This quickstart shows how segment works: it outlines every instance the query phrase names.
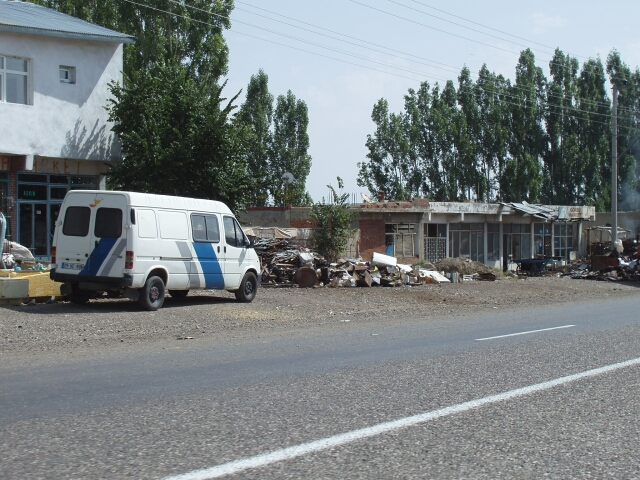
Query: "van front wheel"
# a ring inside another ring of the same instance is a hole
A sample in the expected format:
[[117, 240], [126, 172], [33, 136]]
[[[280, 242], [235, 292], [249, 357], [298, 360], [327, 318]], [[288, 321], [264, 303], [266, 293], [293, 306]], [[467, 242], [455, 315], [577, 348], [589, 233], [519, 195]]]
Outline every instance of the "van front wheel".
[[257, 292], [258, 284], [256, 275], [252, 272], [247, 272], [243, 278], [239, 289], [235, 293], [236, 299], [241, 302], [247, 303], [252, 302], [255, 297]]
[[165, 297], [165, 286], [163, 281], [160, 277], [154, 276], [148, 278], [144, 286], [140, 290], [140, 295], [138, 301], [141, 307], [146, 310], [153, 311], [158, 310], [163, 304]]

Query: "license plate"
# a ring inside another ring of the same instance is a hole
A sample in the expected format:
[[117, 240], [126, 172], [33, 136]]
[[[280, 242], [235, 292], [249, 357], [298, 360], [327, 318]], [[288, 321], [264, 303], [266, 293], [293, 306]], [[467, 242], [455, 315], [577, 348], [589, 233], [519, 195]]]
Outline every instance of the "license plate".
[[85, 265], [80, 263], [76, 263], [62, 262], [61, 267], [64, 269], [78, 270], [82, 270], [83, 269]]

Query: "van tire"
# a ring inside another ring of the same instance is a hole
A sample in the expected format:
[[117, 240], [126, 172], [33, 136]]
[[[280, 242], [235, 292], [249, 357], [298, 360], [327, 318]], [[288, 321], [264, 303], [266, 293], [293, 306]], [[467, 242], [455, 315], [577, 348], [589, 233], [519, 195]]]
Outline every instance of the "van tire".
[[163, 281], [160, 277], [152, 276], [147, 279], [144, 286], [140, 290], [140, 295], [138, 301], [139, 305], [144, 309], [150, 311], [156, 311], [162, 306], [165, 298], [165, 286]]
[[91, 297], [91, 293], [89, 291], [81, 290], [76, 284], [72, 288], [72, 293], [66, 297], [73, 303], [79, 305], [83, 305], [89, 302]]
[[169, 294], [170, 294], [172, 298], [178, 299], [182, 299], [186, 298], [189, 292], [189, 290], [169, 290]]
[[235, 295], [237, 300], [244, 303], [249, 303], [253, 301], [255, 297], [257, 292], [258, 284], [256, 275], [252, 272], [247, 272], [243, 278], [239, 289], [235, 291]]

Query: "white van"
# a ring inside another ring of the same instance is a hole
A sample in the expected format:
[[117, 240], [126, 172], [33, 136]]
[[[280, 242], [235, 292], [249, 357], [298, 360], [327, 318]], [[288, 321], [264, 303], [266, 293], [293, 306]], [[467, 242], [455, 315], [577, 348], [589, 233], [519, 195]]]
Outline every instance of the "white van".
[[52, 248], [51, 280], [64, 283], [61, 292], [76, 303], [83, 303], [103, 292], [112, 297], [125, 297], [137, 300], [144, 309], [156, 310], [163, 305], [166, 289], [173, 298], [185, 298], [191, 289], [224, 289], [234, 292], [239, 301], [250, 302], [254, 299], [260, 282], [260, 265], [258, 256], [229, 208], [221, 202], [189, 198], [116, 191], [75, 190], [67, 193], [56, 222]]

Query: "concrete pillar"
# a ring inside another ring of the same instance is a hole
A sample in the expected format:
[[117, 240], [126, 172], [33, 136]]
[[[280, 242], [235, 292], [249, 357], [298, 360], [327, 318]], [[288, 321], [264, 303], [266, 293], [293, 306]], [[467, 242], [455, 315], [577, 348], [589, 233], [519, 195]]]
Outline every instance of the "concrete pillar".
[[448, 258], [450, 257], [449, 244], [450, 244], [449, 239], [450, 234], [449, 227], [450, 221], [447, 219], [446, 230], [446, 241], [445, 248], [446, 248], [445, 252], [445, 256]]
[[425, 243], [425, 231], [424, 227], [426, 223], [425, 220], [426, 214], [423, 213], [420, 217], [419, 221], [417, 225], [418, 231], [417, 230], [418, 240], [418, 253], [419, 253], [418, 257], [421, 262], [426, 260], [424, 253]]
[[487, 223], [485, 217], [484, 228], [484, 234], [483, 239], [484, 237], [483, 246], [483, 256], [484, 262], [482, 263], [488, 264], [488, 228]]

